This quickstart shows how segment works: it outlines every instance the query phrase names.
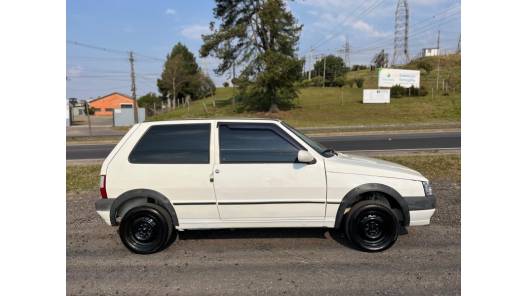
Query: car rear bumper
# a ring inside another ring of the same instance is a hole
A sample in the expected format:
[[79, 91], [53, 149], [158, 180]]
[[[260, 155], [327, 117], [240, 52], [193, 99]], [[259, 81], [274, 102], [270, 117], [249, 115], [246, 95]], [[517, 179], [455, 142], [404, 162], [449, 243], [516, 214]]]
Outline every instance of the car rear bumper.
[[95, 204], [95, 208], [97, 213], [103, 220], [106, 224], [111, 225], [110, 212], [111, 207], [115, 199], [99, 199]]

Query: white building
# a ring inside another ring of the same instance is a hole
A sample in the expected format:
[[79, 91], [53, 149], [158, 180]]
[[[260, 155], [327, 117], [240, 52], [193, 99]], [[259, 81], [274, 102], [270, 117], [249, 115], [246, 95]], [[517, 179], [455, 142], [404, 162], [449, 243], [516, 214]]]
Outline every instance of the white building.
[[422, 51], [422, 55], [423, 57], [434, 56], [438, 56], [439, 54], [439, 49], [437, 48], [423, 48]]

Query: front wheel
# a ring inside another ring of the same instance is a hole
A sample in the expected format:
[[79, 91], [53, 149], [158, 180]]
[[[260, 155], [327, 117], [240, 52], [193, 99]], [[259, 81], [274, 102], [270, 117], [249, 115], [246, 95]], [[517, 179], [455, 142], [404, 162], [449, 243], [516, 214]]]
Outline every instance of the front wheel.
[[370, 252], [377, 252], [385, 250], [391, 247], [397, 239], [398, 235], [398, 220], [393, 210], [384, 204], [376, 201], [367, 200], [359, 202], [353, 206], [347, 216], [345, 230], [347, 238], [361, 249]]
[[168, 213], [164, 208], [154, 204], [147, 204], [133, 208], [126, 213], [120, 224], [119, 231], [120, 237], [124, 245], [130, 250], [135, 253], [142, 254], [149, 254], [157, 252], [163, 249], [167, 244], [175, 231]]

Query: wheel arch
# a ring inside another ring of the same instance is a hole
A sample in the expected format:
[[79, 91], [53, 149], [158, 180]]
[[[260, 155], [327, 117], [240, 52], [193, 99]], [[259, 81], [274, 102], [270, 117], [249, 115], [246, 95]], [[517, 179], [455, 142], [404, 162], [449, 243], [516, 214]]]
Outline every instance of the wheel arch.
[[174, 226], [178, 226], [179, 224], [176, 212], [170, 201], [167, 197], [160, 193], [156, 191], [148, 189], [134, 189], [121, 194], [116, 199], [112, 204], [110, 211], [110, 220], [112, 225], [117, 225], [117, 216], [120, 210], [127, 205], [144, 202], [156, 204], [165, 208], [169, 213], [171, 217], [172, 222]]
[[393, 188], [383, 184], [375, 183], [368, 183], [356, 187], [349, 191], [344, 197], [340, 203], [339, 207], [337, 211], [335, 222], [335, 228], [339, 228], [342, 222], [342, 220], [345, 214], [345, 210], [363, 199], [366, 193], [380, 192], [387, 196], [392, 201], [390, 202], [396, 203], [401, 211], [402, 217], [403, 226], [408, 226], [410, 221], [410, 217], [408, 205], [402, 196]]

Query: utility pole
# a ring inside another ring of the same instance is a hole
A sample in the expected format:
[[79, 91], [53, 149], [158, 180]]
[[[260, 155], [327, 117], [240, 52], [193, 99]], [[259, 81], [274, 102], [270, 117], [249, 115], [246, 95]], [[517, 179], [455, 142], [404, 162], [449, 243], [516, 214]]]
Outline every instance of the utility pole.
[[[313, 49], [311, 46], [310, 50], [309, 55], [308, 72], [309, 70], [308, 75], [308, 80], [311, 81], [311, 66], [313, 59]], [[313, 66], [314, 68], [314, 64], [313, 62]]]
[[133, 53], [134, 52], [130, 51], [129, 56], [129, 60], [131, 68], [131, 89], [133, 101], [134, 115], [134, 121], [137, 125], [138, 121], [138, 112], [137, 108], [136, 89], [135, 79], [134, 60]]
[[84, 101], [84, 105], [86, 114], [87, 115], [89, 131], [89, 135], [92, 136], [92, 132], [91, 121], [89, 111], [89, 105], [87, 101]]
[[323, 88], [325, 88], [326, 74], [326, 56], [324, 56], [323, 61]]
[[440, 30], [438, 31], [437, 44], [437, 49], [438, 53], [437, 60], [438, 60], [437, 67], [436, 84], [436, 89], [438, 90], [439, 85], [439, 81], [440, 63]]
[[461, 51], [461, 33], [459, 36], [457, 49], [457, 53], [460, 53]]
[[235, 60], [234, 58], [232, 65], [232, 73], [233, 77], [231, 81], [233, 90], [233, 100], [232, 98], [233, 108], [236, 104], [235, 93], [235, 86], [234, 82], [236, 78], [235, 64]]

